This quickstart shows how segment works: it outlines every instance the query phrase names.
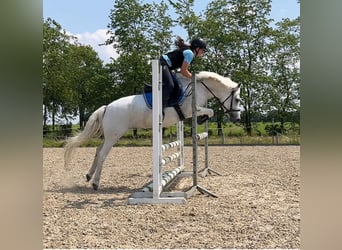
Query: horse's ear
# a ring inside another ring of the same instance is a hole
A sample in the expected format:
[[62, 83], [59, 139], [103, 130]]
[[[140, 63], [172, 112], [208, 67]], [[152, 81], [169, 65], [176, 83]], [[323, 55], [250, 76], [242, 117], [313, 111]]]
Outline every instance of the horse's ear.
[[234, 87], [233, 90], [234, 91], [236, 91], [240, 88], [241, 84], [240, 82], [238, 85], [239, 86]]

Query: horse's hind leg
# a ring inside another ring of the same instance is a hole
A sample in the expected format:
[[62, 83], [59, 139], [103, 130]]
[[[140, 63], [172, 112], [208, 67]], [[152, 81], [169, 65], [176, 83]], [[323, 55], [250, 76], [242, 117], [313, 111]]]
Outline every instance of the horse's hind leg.
[[93, 189], [96, 190], [97, 190], [99, 186], [99, 182], [102, 170], [103, 164], [107, 156], [111, 149], [114, 144], [119, 139], [109, 138], [111, 139], [106, 139], [97, 153], [97, 157], [98, 157], [97, 161], [97, 165], [95, 168], [95, 175], [93, 181]]
[[98, 164], [98, 159], [99, 151], [102, 149], [103, 143], [97, 147], [95, 157], [94, 159], [91, 167], [86, 175], [86, 179], [88, 183], [89, 182], [93, 176], [94, 173]]

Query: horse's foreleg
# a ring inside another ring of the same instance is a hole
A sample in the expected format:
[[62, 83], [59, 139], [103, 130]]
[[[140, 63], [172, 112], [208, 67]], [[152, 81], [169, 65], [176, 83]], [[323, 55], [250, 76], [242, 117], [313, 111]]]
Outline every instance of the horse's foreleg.
[[98, 164], [98, 158], [99, 160], [98, 154], [99, 156], [99, 151], [102, 149], [103, 143], [97, 147], [95, 157], [94, 159], [91, 167], [86, 175], [86, 179], [88, 183], [89, 182], [93, 176], [94, 173]]
[[197, 116], [209, 115], [208, 116], [209, 118], [213, 116], [214, 114], [214, 113], [213, 109], [202, 107], [197, 107]]
[[95, 174], [92, 185], [94, 190], [97, 190], [99, 186], [99, 182], [102, 170], [103, 164], [107, 156], [111, 149], [114, 144], [119, 139], [115, 139], [111, 138], [112, 139], [105, 139], [104, 143], [101, 146], [101, 147], [97, 153], [97, 160], [95, 168]]

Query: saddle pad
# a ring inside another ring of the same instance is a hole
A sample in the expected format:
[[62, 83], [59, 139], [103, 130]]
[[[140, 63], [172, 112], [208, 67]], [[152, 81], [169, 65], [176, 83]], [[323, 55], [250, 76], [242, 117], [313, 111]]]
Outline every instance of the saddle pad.
[[152, 93], [150, 92], [145, 92], [143, 93], [144, 99], [146, 104], [149, 109], [152, 109]]
[[[185, 98], [185, 92], [183, 88], [180, 88], [180, 93], [177, 99], [172, 99], [167, 103], [167, 107], [173, 107], [178, 104], [179, 105], [181, 105], [183, 102]], [[152, 109], [152, 92], [148, 92], [147, 92], [145, 87], [143, 94], [144, 99], [146, 104], [149, 109]], [[152, 91], [152, 88], [150, 88], [151, 90]]]

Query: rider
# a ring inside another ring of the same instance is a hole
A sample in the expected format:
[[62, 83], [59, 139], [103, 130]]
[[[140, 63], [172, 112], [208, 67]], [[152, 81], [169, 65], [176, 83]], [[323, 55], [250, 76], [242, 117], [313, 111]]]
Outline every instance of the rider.
[[175, 42], [177, 49], [174, 50], [165, 54], [160, 57], [160, 62], [162, 66], [162, 80], [163, 84], [162, 93], [162, 99], [163, 117], [164, 115], [164, 109], [174, 89], [174, 85], [176, 84], [173, 79], [172, 74], [175, 78], [175, 76], [172, 71], [180, 68], [180, 72], [186, 77], [191, 79], [192, 75], [188, 69], [195, 56], [196, 57], [201, 57], [206, 50], [206, 44], [201, 38], [196, 38], [191, 41], [190, 45], [186, 44], [182, 38], [178, 36]]

